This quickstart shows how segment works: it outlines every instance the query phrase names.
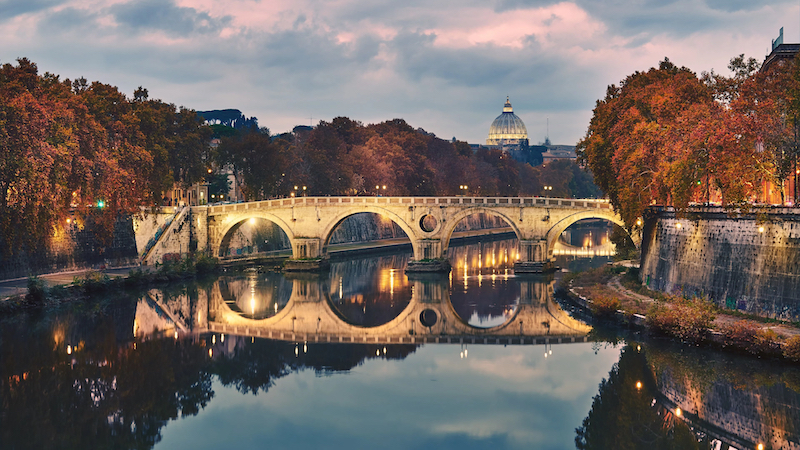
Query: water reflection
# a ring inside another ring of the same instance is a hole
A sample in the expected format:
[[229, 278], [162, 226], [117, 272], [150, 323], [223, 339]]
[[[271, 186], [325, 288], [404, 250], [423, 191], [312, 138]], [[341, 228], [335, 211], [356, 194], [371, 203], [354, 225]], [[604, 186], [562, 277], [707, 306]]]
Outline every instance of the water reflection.
[[269, 272], [263, 274], [253, 270], [248, 272], [244, 276], [230, 277], [221, 277], [218, 281], [220, 294], [223, 300], [233, 309], [240, 311], [244, 317], [255, 319], [262, 319], [274, 316], [288, 303], [292, 293], [292, 283], [279, 273]]
[[[265, 441], [278, 448], [608, 448], [638, 449], [755, 447], [796, 449], [800, 440], [800, 370], [796, 367], [646, 340], [627, 341], [614, 330], [593, 330], [591, 343], [557, 337], [578, 325], [552, 299], [552, 278], [496, 275], [492, 291], [491, 273], [467, 272], [467, 286], [460, 276], [400, 276], [403, 257], [343, 262], [328, 275], [285, 278], [275, 274], [254, 274], [170, 286], [128, 296], [122, 294], [0, 322], [0, 441], [2, 448], [221, 448], [235, 441], [238, 448], [260, 448]], [[378, 299], [371, 306], [405, 300], [406, 307], [386, 324], [374, 327], [354, 326], [335, 314], [331, 304], [341, 290], [343, 299], [359, 295]], [[516, 299], [514, 315], [496, 328], [476, 328], [460, 316], [509, 317], [492, 307]], [[223, 307], [246, 325], [241, 335], [208, 330], [223, 317]], [[268, 307], [246, 311], [251, 290], [271, 302], [278, 298], [278, 313], [268, 316]], [[252, 335], [255, 324], [284, 325], [285, 336], [266, 340]], [[379, 331], [393, 338], [417, 339], [415, 343], [373, 342]], [[463, 250], [485, 255], [486, 246]], [[459, 294], [472, 301], [457, 306]], [[310, 338], [331, 336], [331, 343]]]
[[513, 239], [449, 248], [447, 257], [452, 261], [453, 270], [450, 276], [450, 299], [456, 312], [461, 319], [471, 326], [481, 328], [492, 328], [505, 324], [516, 314], [520, 300], [520, 290], [519, 283], [513, 276], [513, 266], [518, 257], [518, 241]]
[[407, 261], [407, 257], [380, 257], [336, 262], [331, 265], [329, 298], [334, 309], [347, 323], [362, 327], [374, 327], [385, 324], [396, 318], [410, 303], [412, 295], [412, 288], [404, 271]]

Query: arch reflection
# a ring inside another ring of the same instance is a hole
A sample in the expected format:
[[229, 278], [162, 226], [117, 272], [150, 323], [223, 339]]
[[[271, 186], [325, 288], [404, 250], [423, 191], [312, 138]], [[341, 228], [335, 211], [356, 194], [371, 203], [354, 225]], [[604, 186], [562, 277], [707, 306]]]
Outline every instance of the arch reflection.
[[237, 277], [221, 277], [218, 282], [222, 300], [232, 309], [244, 317], [257, 320], [272, 317], [282, 310], [288, 303], [292, 294], [292, 283], [279, 273], [260, 273], [253, 271]]
[[451, 273], [450, 300], [457, 315], [468, 325], [478, 328], [492, 328], [500, 326], [511, 320], [517, 312], [520, 301], [520, 286], [513, 278], [513, 266], [518, 257], [518, 239], [508, 239], [448, 249], [448, 257], [453, 263], [454, 269]]
[[349, 324], [362, 327], [374, 327], [386, 324], [399, 316], [408, 306], [412, 297], [412, 287], [403, 269], [407, 257], [383, 257], [334, 263], [331, 267], [329, 299], [331, 306], [335, 313]]

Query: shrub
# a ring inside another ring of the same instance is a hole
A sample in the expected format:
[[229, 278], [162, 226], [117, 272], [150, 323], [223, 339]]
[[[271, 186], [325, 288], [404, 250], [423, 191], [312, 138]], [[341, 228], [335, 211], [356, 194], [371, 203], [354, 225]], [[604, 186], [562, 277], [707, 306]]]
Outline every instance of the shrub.
[[206, 273], [214, 271], [218, 267], [218, 262], [217, 258], [210, 257], [203, 255], [197, 257], [195, 265], [196, 271], [199, 273]]
[[27, 287], [28, 291], [26, 296], [26, 300], [36, 304], [43, 304], [46, 298], [47, 293], [47, 289], [44, 280], [43, 280], [36, 276], [30, 276], [27, 281]]
[[800, 362], [800, 336], [793, 336], [785, 341], [783, 345], [783, 356], [788, 359], [796, 362]]
[[776, 355], [780, 354], [780, 347], [776, 333], [771, 330], [764, 330], [756, 323], [744, 320], [740, 320], [729, 325], [723, 326], [721, 331], [725, 339], [724, 344], [755, 355]]
[[83, 288], [86, 293], [100, 292], [106, 290], [110, 284], [110, 277], [106, 274], [95, 271], [91, 271], [86, 273], [83, 279], [79, 283]]
[[694, 343], [702, 342], [708, 334], [711, 324], [715, 317], [713, 305], [706, 301], [698, 298], [687, 299], [676, 298], [672, 305], [658, 304], [651, 308], [647, 315], [647, 326], [653, 331], [678, 338], [685, 342]]
[[598, 317], [604, 318], [613, 317], [617, 310], [621, 309], [621, 302], [616, 296], [608, 295], [596, 295], [598, 296], [593, 296], [590, 308], [593, 314]]

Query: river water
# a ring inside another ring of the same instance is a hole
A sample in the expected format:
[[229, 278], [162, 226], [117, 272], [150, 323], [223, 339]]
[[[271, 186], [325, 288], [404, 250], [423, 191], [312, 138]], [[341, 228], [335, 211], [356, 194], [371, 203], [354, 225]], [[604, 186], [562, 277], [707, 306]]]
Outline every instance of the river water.
[[[673, 344], [614, 329], [591, 326], [553, 299], [554, 277], [523, 277], [512, 274], [517, 242], [511, 239], [450, 248], [453, 271], [447, 276], [408, 277], [404, 272], [408, 254], [337, 260], [324, 276], [247, 272], [171, 285], [143, 292], [115, 293], [48, 312], [18, 317], [0, 323], [0, 448], [118, 448], [201, 449], [312, 448], [571, 449], [749, 448], [800, 449], [800, 372], [796, 367]], [[566, 269], [607, 263], [607, 258], [559, 257], [558, 265]]]

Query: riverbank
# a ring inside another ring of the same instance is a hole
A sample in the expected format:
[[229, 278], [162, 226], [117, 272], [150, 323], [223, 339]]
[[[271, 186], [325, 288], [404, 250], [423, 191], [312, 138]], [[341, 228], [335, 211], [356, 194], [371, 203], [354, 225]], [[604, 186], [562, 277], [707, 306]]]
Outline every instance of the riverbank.
[[763, 318], [735, 311], [721, 309], [702, 298], [674, 296], [651, 290], [640, 284], [638, 277], [638, 268], [631, 265], [615, 264], [565, 276], [561, 281], [556, 293], [584, 309], [596, 319], [611, 321], [622, 325], [644, 329], [653, 334], [671, 337], [690, 345], [708, 345], [727, 350], [762, 357], [781, 358], [800, 363], [800, 327], [795, 323]]

